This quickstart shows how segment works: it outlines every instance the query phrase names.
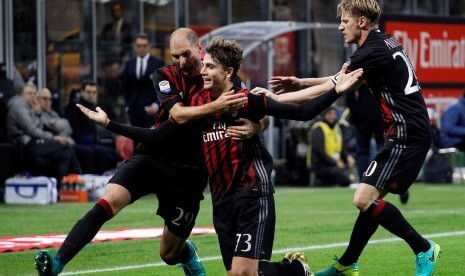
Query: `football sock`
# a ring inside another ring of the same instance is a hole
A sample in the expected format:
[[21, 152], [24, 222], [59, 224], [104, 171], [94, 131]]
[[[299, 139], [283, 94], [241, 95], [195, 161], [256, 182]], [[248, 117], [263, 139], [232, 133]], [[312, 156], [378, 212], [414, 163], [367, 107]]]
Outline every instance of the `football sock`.
[[259, 276], [289, 276], [304, 275], [304, 272], [302, 266], [298, 261], [294, 261], [291, 263], [286, 260], [282, 260], [284, 261], [276, 262], [260, 261], [259, 264], [259, 273], [258, 271]]
[[404, 239], [414, 251], [415, 255], [421, 252], [426, 252], [431, 247], [428, 241], [419, 234], [410, 224], [405, 218], [396, 206], [382, 199], [379, 199], [379, 203], [377, 208], [381, 208], [377, 213], [376, 209], [373, 213], [373, 216], [379, 221], [380, 225], [384, 227], [387, 230], [400, 238]]
[[57, 254], [57, 260], [64, 266], [87, 244], [94, 238], [104, 223], [113, 217], [113, 213], [111, 208], [107, 201], [103, 199], [100, 199], [91, 210], [88, 211], [73, 227], [65, 239]]
[[348, 266], [356, 262], [361, 254], [366, 245], [371, 237], [375, 232], [380, 224], [370, 216], [377, 205], [373, 204], [364, 212], [360, 212], [358, 216], [354, 225], [349, 244], [344, 253], [338, 260], [339, 263], [344, 266]]
[[415, 253], [425, 252], [430, 248], [430, 244], [410, 225], [398, 209], [392, 204], [382, 199], [376, 199], [366, 211], [360, 213], [354, 226], [349, 245], [344, 253], [338, 261], [342, 265], [347, 266], [357, 261], [361, 253], [371, 237], [374, 233], [379, 225], [383, 226], [387, 230], [406, 241]]

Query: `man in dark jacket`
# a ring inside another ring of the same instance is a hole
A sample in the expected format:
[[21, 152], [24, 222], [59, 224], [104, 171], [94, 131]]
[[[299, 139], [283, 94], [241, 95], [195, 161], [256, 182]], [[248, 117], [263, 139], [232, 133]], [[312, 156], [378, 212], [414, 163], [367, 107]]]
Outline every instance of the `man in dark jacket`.
[[132, 58], [126, 62], [121, 77], [124, 88], [125, 98], [125, 107], [129, 117], [129, 121], [131, 125], [141, 127], [150, 127], [154, 125], [159, 106], [156, 92], [152, 82], [151, 75], [159, 68], [165, 65], [163, 60], [150, 54], [150, 42], [148, 38], [145, 34], [137, 34], [134, 44], [134, 48], [137, 56]]
[[112, 61], [116, 60], [119, 61], [130, 55], [131, 48], [131, 44], [133, 39], [133, 25], [129, 21], [125, 20], [124, 15], [124, 8], [122, 2], [117, 1], [111, 4], [111, 12], [112, 20], [106, 23], [102, 28], [100, 35], [100, 43], [104, 52], [104, 56], [106, 61]]
[[86, 118], [75, 105], [77, 102], [92, 110], [95, 110], [97, 103], [97, 84], [93, 82], [84, 82], [81, 91], [78, 95], [77, 99], [72, 99], [66, 108], [65, 115], [74, 131], [72, 136], [76, 143], [74, 148], [81, 164], [83, 172], [86, 173], [100, 174], [108, 170], [115, 168], [117, 163], [121, 158], [115, 149], [105, 145], [99, 144], [99, 137], [97, 127], [95, 124], [86, 119]]

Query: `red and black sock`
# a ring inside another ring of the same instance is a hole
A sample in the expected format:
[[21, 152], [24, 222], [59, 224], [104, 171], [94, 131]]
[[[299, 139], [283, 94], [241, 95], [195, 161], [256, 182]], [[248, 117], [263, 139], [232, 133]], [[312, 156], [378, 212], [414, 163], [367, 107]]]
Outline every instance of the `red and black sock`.
[[430, 247], [429, 242], [418, 233], [410, 224], [405, 218], [396, 206], [380, 198], [378, 206], [382, 205], [378, 213], [379, 213], [377, 217], [381, 226], [382, 226], [387, 230], [400, 238], [404, 239], [409, 245], [416, 255], [421, 252], [426, 252]]
[[382, 199], [378, 199], [365, 211], [360, 213], [355, 224], [348, 247], [339, 260], [340, 265], [347, 266], [357, 261], [361, 253], [371, 237], [374, 233], [379, 225], [383, 226], [387, 230], [400, 238], [405, 240], [416, 254], [427, 251], [430, 247], [428, 241], [421, 236], [407, 221], [396, 206]]
[[364, 212], [360, 212], [354, 225], [349, 244], [344, 253], [338, 260], [339, 263], [344, 266], [348, 266], [356, 262], [361, 254], [366, 245], [371, 237], [375, 232], [380, 224], [370, 215], [376, 207], [375, 202]]
[[91, 210], [88, 211], [73, 227], [58, 251], [57, 256], [62, 264], [65, 265], [86, 245], [94, 238], [104, 223], [113, 217], [113, 213], [111, 208], [107, 201], [103, 199], [100, 199]]

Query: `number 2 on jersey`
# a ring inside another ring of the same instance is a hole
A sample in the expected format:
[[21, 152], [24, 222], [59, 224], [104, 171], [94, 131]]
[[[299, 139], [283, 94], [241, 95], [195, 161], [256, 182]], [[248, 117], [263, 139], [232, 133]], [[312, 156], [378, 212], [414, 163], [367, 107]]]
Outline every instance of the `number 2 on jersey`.
[[393, 54], [393, 58], [396, 59], [397, 57], [401, 57], [405, 64], [407, 68], [408, 72], [408, 80], [406, 85], [404, 89], [405, 95], [407, 95], [420, 91], [420, 88], [417, 77], [414, 70], [413, 66], [407, 56], [404, 50], [397, 52]]

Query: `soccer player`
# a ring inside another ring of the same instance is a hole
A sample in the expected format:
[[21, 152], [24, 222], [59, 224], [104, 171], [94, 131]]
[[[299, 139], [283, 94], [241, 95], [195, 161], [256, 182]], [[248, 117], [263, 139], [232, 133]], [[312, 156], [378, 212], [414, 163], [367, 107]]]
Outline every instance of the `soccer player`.
[[[344, 254], [325, 270], [319, 271], [315, 275], [359, 275], [357, 260], [371, 237], [375, 232], [379, 225], [407, 242], [414, 252], [416, 265], [416, 275], [432, 275], [440, 252], [440, 245], [421, 236], [405, 218], [397, 207], [383, 198], [389, 193], [404, 194], [414, 182], [421, 168], [431, 143], [431, 135], [428, 116], [420, 86], [413, 67], [402, 46], [394, 37], [381, 33], [378, 27], [380, 8], [375, 0], [343, 0], [338, 4], [337, 13], [341, 21], [339, 29], [344, 36], [345, 43], [355, 43], [359, 47], [347, 60], [349, 70], [364, 68], [363, 78], [377, 102], [382, 114], [385, 143], [367, 169], [355, 193], [353, 202], [360, 212], [353, 229], [349, 244]], [[279, 77], [271, 81], [279, 88], [287, 88], [297, 84], [307, 83], [310, 81]], [[286, 100], [292, 102], [292, 93], [287, 93]]]
[[[219, 243], [224, 265], [229, 275], [258, 275], [283, 275], [312, 275], [303, 253], [288, 254], [282, 262], [268, 262], [271, 256], [274, 237], [275, 221], [274, 187], [270, 179], [272, 168], [272, 158], [257, 135], [247, 140], [234, 140], [226, 133], [228, 126], [235, 125], [236, 118], [246, 118], [256, 122], [265, 115], [246, 107], [232, 113], [217, 113], [203, 121], [201, 126], [203, 143], [203, 151], [209, 175], [209, 182], [213, 205], [213, 220]], [[219, 37], [215, 37], [208, 43], [201, 72], [204, 82], [204, 90], [193, 97], [190, 105], [203, 105], [213, 102], [225, 92], [231, 90], [248, 95], [248, 91], [242, 87], [234, 84], [241, 63], [243, 59], [242, 50], [236, 42]]]
[[[284, 111], [301, 115], [305, 113], [309, 116], [316, 116], [339, 96], [334, 93], [326, 93], [330, 96], [320, 98], [303, 111], [300, 106], [281, 104], [250, 93], [235, 81], [242, 59], [242, 49], [233, 41], [217, 38], [213, 38], [208, 45], [201, 72], [204, 80], [204, 91], [194, 95], [191, 100], [191, 106], [208, 104], [219, 99], [230, 90], [247, 95], [250, 103], [242, 109], [231, 113], [218, 113], [196, 124], [199, 129], [198, 135], [203, 139], [203, 150], [207, 166], [210, 189], [212, 193], [214, 224], [218, 237], [225, 267], [229, 275], [257, 275], [257, 271], [262, 275], [310, 275], [310, 269], [303, 254], [296, 252], [287, 253], [283, 262], [269, 262], [273, 243], [275, 218], [274, 201], [274, 189], [270, 179], [272, 160], [270, 155], [259, 138], [255, 136], [248, 140], [231, 139], [227, 131], [228, 127], [236, 125], [237, 118], [247, 118], [254, 121], [261, 119], [266, 112], [277, 114]], [[165, 131], [167, 126], [172, 129], [174, 125], [172, 121], [167, 121], [157, 129], [139, 129], [129, 126], [122, 126], [109, 120], [105, 113], [99, 108], [96, 113], [81, 106], [82, 111], [90, 118], [100, 124], [122, 135], [145, 141], [160, 142], [160, 134]]]
[[339, 29], [344, 36], [345, 43], [355, 43], [359, 47], [349, 58], [348, 70], [364, 68], [363, 77], [377, 101], [382, 113], [384, 127], [385, 143], [366, 171], [354, 195], [354, 203], [360, 212], [353, 229], [349, 244], [344, 253], [336, 262], [325, 270], [318, 272], [317, 275], [358, 275], [357, 261], [367, 243], [379, 225], [407, 242], [415, 254], [416, 268], [416, 275], [432, 275], [440, 252], [440, 245], [421, 236], [405, 218], [397, 207], [382, 198], [388, 193], [403, 194], [408, 190], [418, 175], [431, 144], [431, 135], [428, 114], [415, 71], [402, 46], [395, 38], [381, 33], [377, 26], [381, 11], [379, 6], [375, 0], [342, 0], [337, 6], [337, 13], [341, 20]]
[[[184, 128], [160, 147], [146, 142], [138, 146], [133, 157], [122, 164], [107, 184], [105, 194], [84, 217], [79, 220], [70, 231], [54, 258], [46, 249], [36, 255], [35, 265], [40, 275], [58, 275], [64, 267], [85, 245], [91, 241], [105, 222], [112, 218], [125, 207], [145, 195], [155, 192], [159, 201], [158, 213], [164, 220], [164, 229], [159, 251], [162, 259], [169, 265], [180, 264], [186, 275], [205, 275], [205, 270], [197, 255], [195, 245], [190, 241], [186, 241], [195, 223], [204, 189], [207, 183], [201, 148], [201, 139], [188, 128]], [[233, 111], [243, 105], [245, 99], [242, 94], [226, 94], [217, 101], [198, 107], [187, 106], [192, 95], [199, 92], [203, 86], [203, 81], [200, 75], [201, 65], [200, 55], [202, 47], [195, 32], [189, 29], [179, 29], [170, 36], [170, 47], [174, 64], [159, 69], [171, 80], [173, 85], [158, 83], [161, 94], [165, 95], [161, 101], [161, 109], [157, 122], [163, 122], [170, 115], [174, 118], [201, 118], [219, 111]]]

